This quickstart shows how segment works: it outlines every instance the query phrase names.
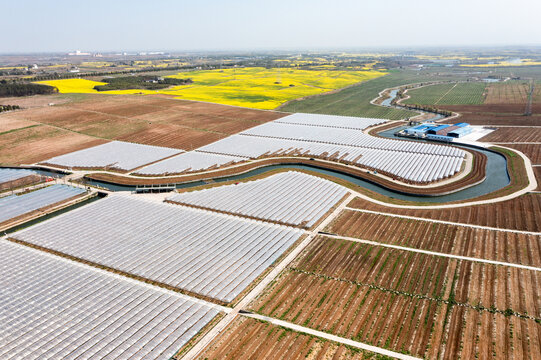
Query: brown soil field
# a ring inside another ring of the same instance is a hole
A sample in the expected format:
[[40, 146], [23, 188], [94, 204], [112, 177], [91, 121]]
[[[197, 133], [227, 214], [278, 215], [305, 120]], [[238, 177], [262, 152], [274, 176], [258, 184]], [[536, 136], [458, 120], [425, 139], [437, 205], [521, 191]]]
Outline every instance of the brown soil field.
[[[476, 327], [486, 332], [491, 327], [492, 321], [467, 321], [463, 326], [465, 330], [453, 327], [453, 321], [458, 321], [450, 315], [457, 308], [468, 309], [488, 319], [508, 313], [509, 321], [526, 321], [540, 329], [540, 324], [528, 318], [532, 316], [539, 320], [541, 301], [536, 295], [537, 284], [541, 281], [541, 273], [507, 267], [446, 258], [362, 244], [344, 240], [327, 239], [319, 237], [304, 251], [288, 270], [250, 306], [254, 311], [302, 325], [396, 351], [406, 352], [416, 356], [435, 358], [434, 354], [446, 351], [446, 339]], [[484, 350], [479, 358], [485, 358], [491, 355]], [[499, 356], [506, 358], [511, 350], [507, 350]]]
[[438, 105], [438, 108], [461, 113], [460, 117], [442, 122], [447, 123], [454, 123], [462, 121], [475, 125], [494, 125], [492, 126], [505, 125], [534, 126], [541, 126], [541, 111], [534, 111], [532, 116], [524, 116], [525, 104], [490, 104], [486, 105]]
[[0, 165], [11, 165], [28, 164], [43, 161], [52, 157], [97, 145], [107, 142], [106, 140], [98, 139], [85, 135], [44, 125], [35, 127], [22, 129], [4, 134], [0, 136]]
[[59, 95], [38, 95], [22, 97], [0, 97], [0, 104], [5, 105], [17, 105], [24, 109], [48, 106], [51, 103], [56, 104], [63, 104], [71, 101], [69, 97], [58, 94]]
[[539, 215], [541, 212], [541, 194], [526, 194], [514, 199], [495, 203], [464, 207], [451, 208], [447, 209], [415, 209], [393, 208], [373, 203], [360, 198], [353, 199], [348, 206], [356, 208], [364, 209], [387, 213], [425, 218], [478, 225], [492, 227], [537, 232], [541, 232], [541, 219]]
[[539, 191], [541, 191], [541, 167], [533, 167], [536, 178], [538, 186], [536, 190]]
[[541, 318], [541, 300], [536, 296], [538, 285], [541, 285], [541, 272], [516, 268], [455, 259], [403, 250], [389, 248], [330, 238], [318, 237], [290, 267], [295, 271], [317, 276], [350, 282], [362, 286], [371, 286], [384, 291], [392, 291], [406, 295], [413, 295], [436, 299], [447, 299], [445, 293], [447, 284], [452, 282], [453, 296], [457, 303], [501, 310], [511, 309], [515, 312]]
[[524, 116], [520, 114], [514, 114], [508, 115], [502, 114], [480, 113], [474, 113], [462, 112], [459, 108], [453, 111], [459, 111], [462, 115], [451, 120], [444, 120], [443, 123], [449, 123], [466, 122], [475, 125], [483, 125], [498, 126], [505, 125], [528, 126], [541, 126], [541, 115]]
[[241, 360], [242, 359], [260, 360], [275, 359], [295, 359], [322, 360], [326, 359], [341, 360], [351, 359], [355, 360], [376, 359], [381, 357], [366, 351], [354, 349], [306, 334], [303, 334], [265, 322], [250, 318], [239, 316], [222, 333], [199, 357], [200, 360], [206, 359], [210, 360], [221, 359]]
[[53, 107], [32, 109], [15, 113], [18, 118], [50, 125], [96, 137], [109, 139], [139, 131], [149, 124], [143, 121], [132, 121], [127, 118], [111, 116], [107, 114], [83, 110], [80, 110], [65, 106], [57, 106]]
[[531, 161], [533, 165], [541, 164], [541, 138], [539, 144], [504, 144], [505, 147], [509, 147], [520, 151], [526, 155]]
[[530, 86], [528, 82], [506, 82], [502, 83], [491, 83], [486, 89], [486, 97], [484, 103], [493, 105], [502, 104], [522, 104], [525, 108], [528, 97], [528, 93], [530, 89]]
[[98, 138], [123, 140], [152, 145], [168, 146], [187, 150], [202, 146], [243, 130], [286, 115], [285, 113], [238, 108], [221, 105], [201, 103], [150, 96], [89, 96], [65, 105], [42, 107], [9, 113], [9, 124], [4, 125], [7, 130], [31, 122], [51, 125]]
[[445, 333], [444, 341], [445, 345], [428, 353], [428, 358], [455, 359], [486, 359], [490, 358], [499, 359], [538, 359], [541, 353], [541, 325], [533, 320], [520, 318], [513, 316], [507, 317], [501, 314], [493, 314], [489, 312], [480, 312], [467, 308], [456, 306], [450, 310], [446, 322], [448, 329]]
[[35, 122], [22, 119], [18, 117], [16, 112], [9, 112], [11, 113], [0, 114], [0, 134], [5, 132], [30, 126], [37, 125]]
[[534, 128], [522, 127], [518, 128], [510, 127], [504, 127], [498, 129], [491, 133], [481, 139], [481, 141], [488, 142], [495, 142], [493, 143], [502, 142], [541, 142], [541, 128]]
[[359, 286], [346, 281], [329, 280], [316, 276], [295, 271], [286, 271], [269, 291], [251, 306], [254, 311], [318, 330], [335, 334], [344, 337], [401, 352], [407, 352], [415, 356], [422, 356], [429, 345], [430, 337], [437, 316], [444, 308], [443, 303], [421, 298], [416, 298], [373, 289], [367, 286]]
[[348, 210], [344, 210], [336, 220], [328, 226], [325, 231], [339, 235], [390, 244], [456, 255], [541, 267], [541, 236], [475, 228], [393, 217]]
[[175, 125], [167, 124], [154, 124], [143, 129], [126, 135], [115, 137], [116, 140], [128, 141], [137, 143], [182, 149], [187, 150], [192, 150], [202, 146], [226, 137], [226, 135], [222, 134], [180, 127]]

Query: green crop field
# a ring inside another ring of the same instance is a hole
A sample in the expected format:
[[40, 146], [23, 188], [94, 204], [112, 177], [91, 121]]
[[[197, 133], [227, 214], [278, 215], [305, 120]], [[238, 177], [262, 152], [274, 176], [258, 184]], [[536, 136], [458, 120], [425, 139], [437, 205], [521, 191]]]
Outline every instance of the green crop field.
[[292, 101], [282, 106], [279, 110], [290, 112], [300, 112], [365, 117], [384, 118], [396, 120], [408, 117], [414, 116], [418, 113], [415, 112], [392, 108], [387, 108], [370, 104], [370, 101], [377, 97], [379, 92], [386, 88], [395, 87], [401, 85], [426, 81], [434, 81], [441, 80], [442, 78], [432, 74], [421, 75], [416, 72], [402, 71], [400, 72], [394, 72], [382, 77], [370, 80], [334, 93], [316, 96], [301, 100]]
[[466, 83], [459, 83], [441, 84], [423, 87], [418, 89], [411, 90], [406, 93], [412, 97], [402, 102], [406, 104], [442, 105], [476, 105], [484, 103], [486, 83], [482, 82], [468, 82]]

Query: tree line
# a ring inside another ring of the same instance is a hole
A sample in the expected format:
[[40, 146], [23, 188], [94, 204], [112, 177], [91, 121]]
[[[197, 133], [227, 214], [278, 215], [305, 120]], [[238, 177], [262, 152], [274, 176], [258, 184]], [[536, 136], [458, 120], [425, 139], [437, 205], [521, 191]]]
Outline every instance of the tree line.
[[19, 105], [0, 105], [0, 112], [10, 111], [15, 110], [21, 109]]
[[118, 90], [133, 89], [141, 89], [152, 90], [163, 89], [173, 85], [184, 85], [193, 83], [192, 79], [164, 78], [152, 76], [128, 76], [126, 77], [119, 77], [102, 79], [102, 82], [106, 82], [108, 84], [95, 86], [94, 89], [98, 91]]
[[0, 97], [15, 97], [36, 95], [49, 94], [57, 93], [57, 89], [54, 87], [46, 85], [29, 83], [9, 82], [3, 79], [0, 83]]

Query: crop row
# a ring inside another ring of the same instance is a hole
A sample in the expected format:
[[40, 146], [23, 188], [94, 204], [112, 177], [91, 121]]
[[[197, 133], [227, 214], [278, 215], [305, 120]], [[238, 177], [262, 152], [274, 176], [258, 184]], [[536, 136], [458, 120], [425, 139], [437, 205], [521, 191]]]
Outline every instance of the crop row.
[[[392, 214], [403, 215], [455, 222], [507, 229], [512, 229], [537, 232], [541, 232], [541, 218], [537, 215], [541, 213], [541, 194], [527, 194], [514, 199], [491, 204], [478, 205], [474, 206], [443, 209], [429, 209], [431, 210], [418, 209], [392, 208]], [[376, 204], [360, 198], [355, 198], [348, 206], [387, 213], [391, 213], [390, 208], [382, 205]]]
[[345, 210], [325, 231], [344, 236], [426, 250], [456, 255], [472, 257], [541, 267], [541, 236], [468, 227], [395, 217], [362, 212]]
[[[449, 258], [341, 240], [318, 237], [306, 250], [303, 257], [299, 258], [291, 267], [296, 271], [312, 274], [321, 278], [350, 282], [356, 285], [367, 286], [390, 292], [439, 300], [455, 302], [482, 309], [492, 309], [502, 312], [511, 310], [515, 313], [541, 319], [541, 300], [535, 296], [535, 289], [541, 286], [541, 273], [536, 271]], [[448, 295], [444, 295], [449, 284], [454, 290]]]
[[311, 335], [303, 334], [265, 322], [245, 317], [238, 317], [223, 333], [199, 358], [211, 360], [218, 359], [250, 359], [254, 360], [261, 359], [319, 359], [351, 359], [355, 360], [381, 358], [372, 353], [334, 343]]
[[420, 356], [425, 353], [433, 326], [436, 314], [446, 307], [442, 303], [421, 298], [415, 298], [378, 290], [341, 281], [329, 280], [308, 274], [288, 270], [266, 295], [253, 304], [253, 310], [261, 313], [322, 331], [370, 344]]
[[527, 99], [530, 86], [526, 83], [516, 82], [507, 82], [503, 83], [494, 83], [487, 87], [487, 95], [485, 100], [485, 104], [503, 104], [501, 103], [510, 104], [508, 103], [517, 104], [526, 104]]
[[519, 128], [513, 127], [507, 127], [503, 128], [500, 128], [493, 132], [482, 138], [482, 141], [491, 142], [507, 142], [540, 142], [541, 136], [541, 128], [535, 128], [523, 127]]

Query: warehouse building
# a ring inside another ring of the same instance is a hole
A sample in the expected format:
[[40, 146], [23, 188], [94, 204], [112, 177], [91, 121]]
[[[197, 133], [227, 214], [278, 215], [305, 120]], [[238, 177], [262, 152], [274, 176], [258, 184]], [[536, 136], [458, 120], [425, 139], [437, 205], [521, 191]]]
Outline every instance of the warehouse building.
[[440, 124], [426, 123], [414, 126], [410, 128], [404, 129], [403, 134], [406, 136], [426, 138], [430, 140], [445, 141], [451, 141], [455, 138], [459, 138], [472, 133], [473, 129], [470, 124], [462, 122], [463, 123], [451, 124]]

